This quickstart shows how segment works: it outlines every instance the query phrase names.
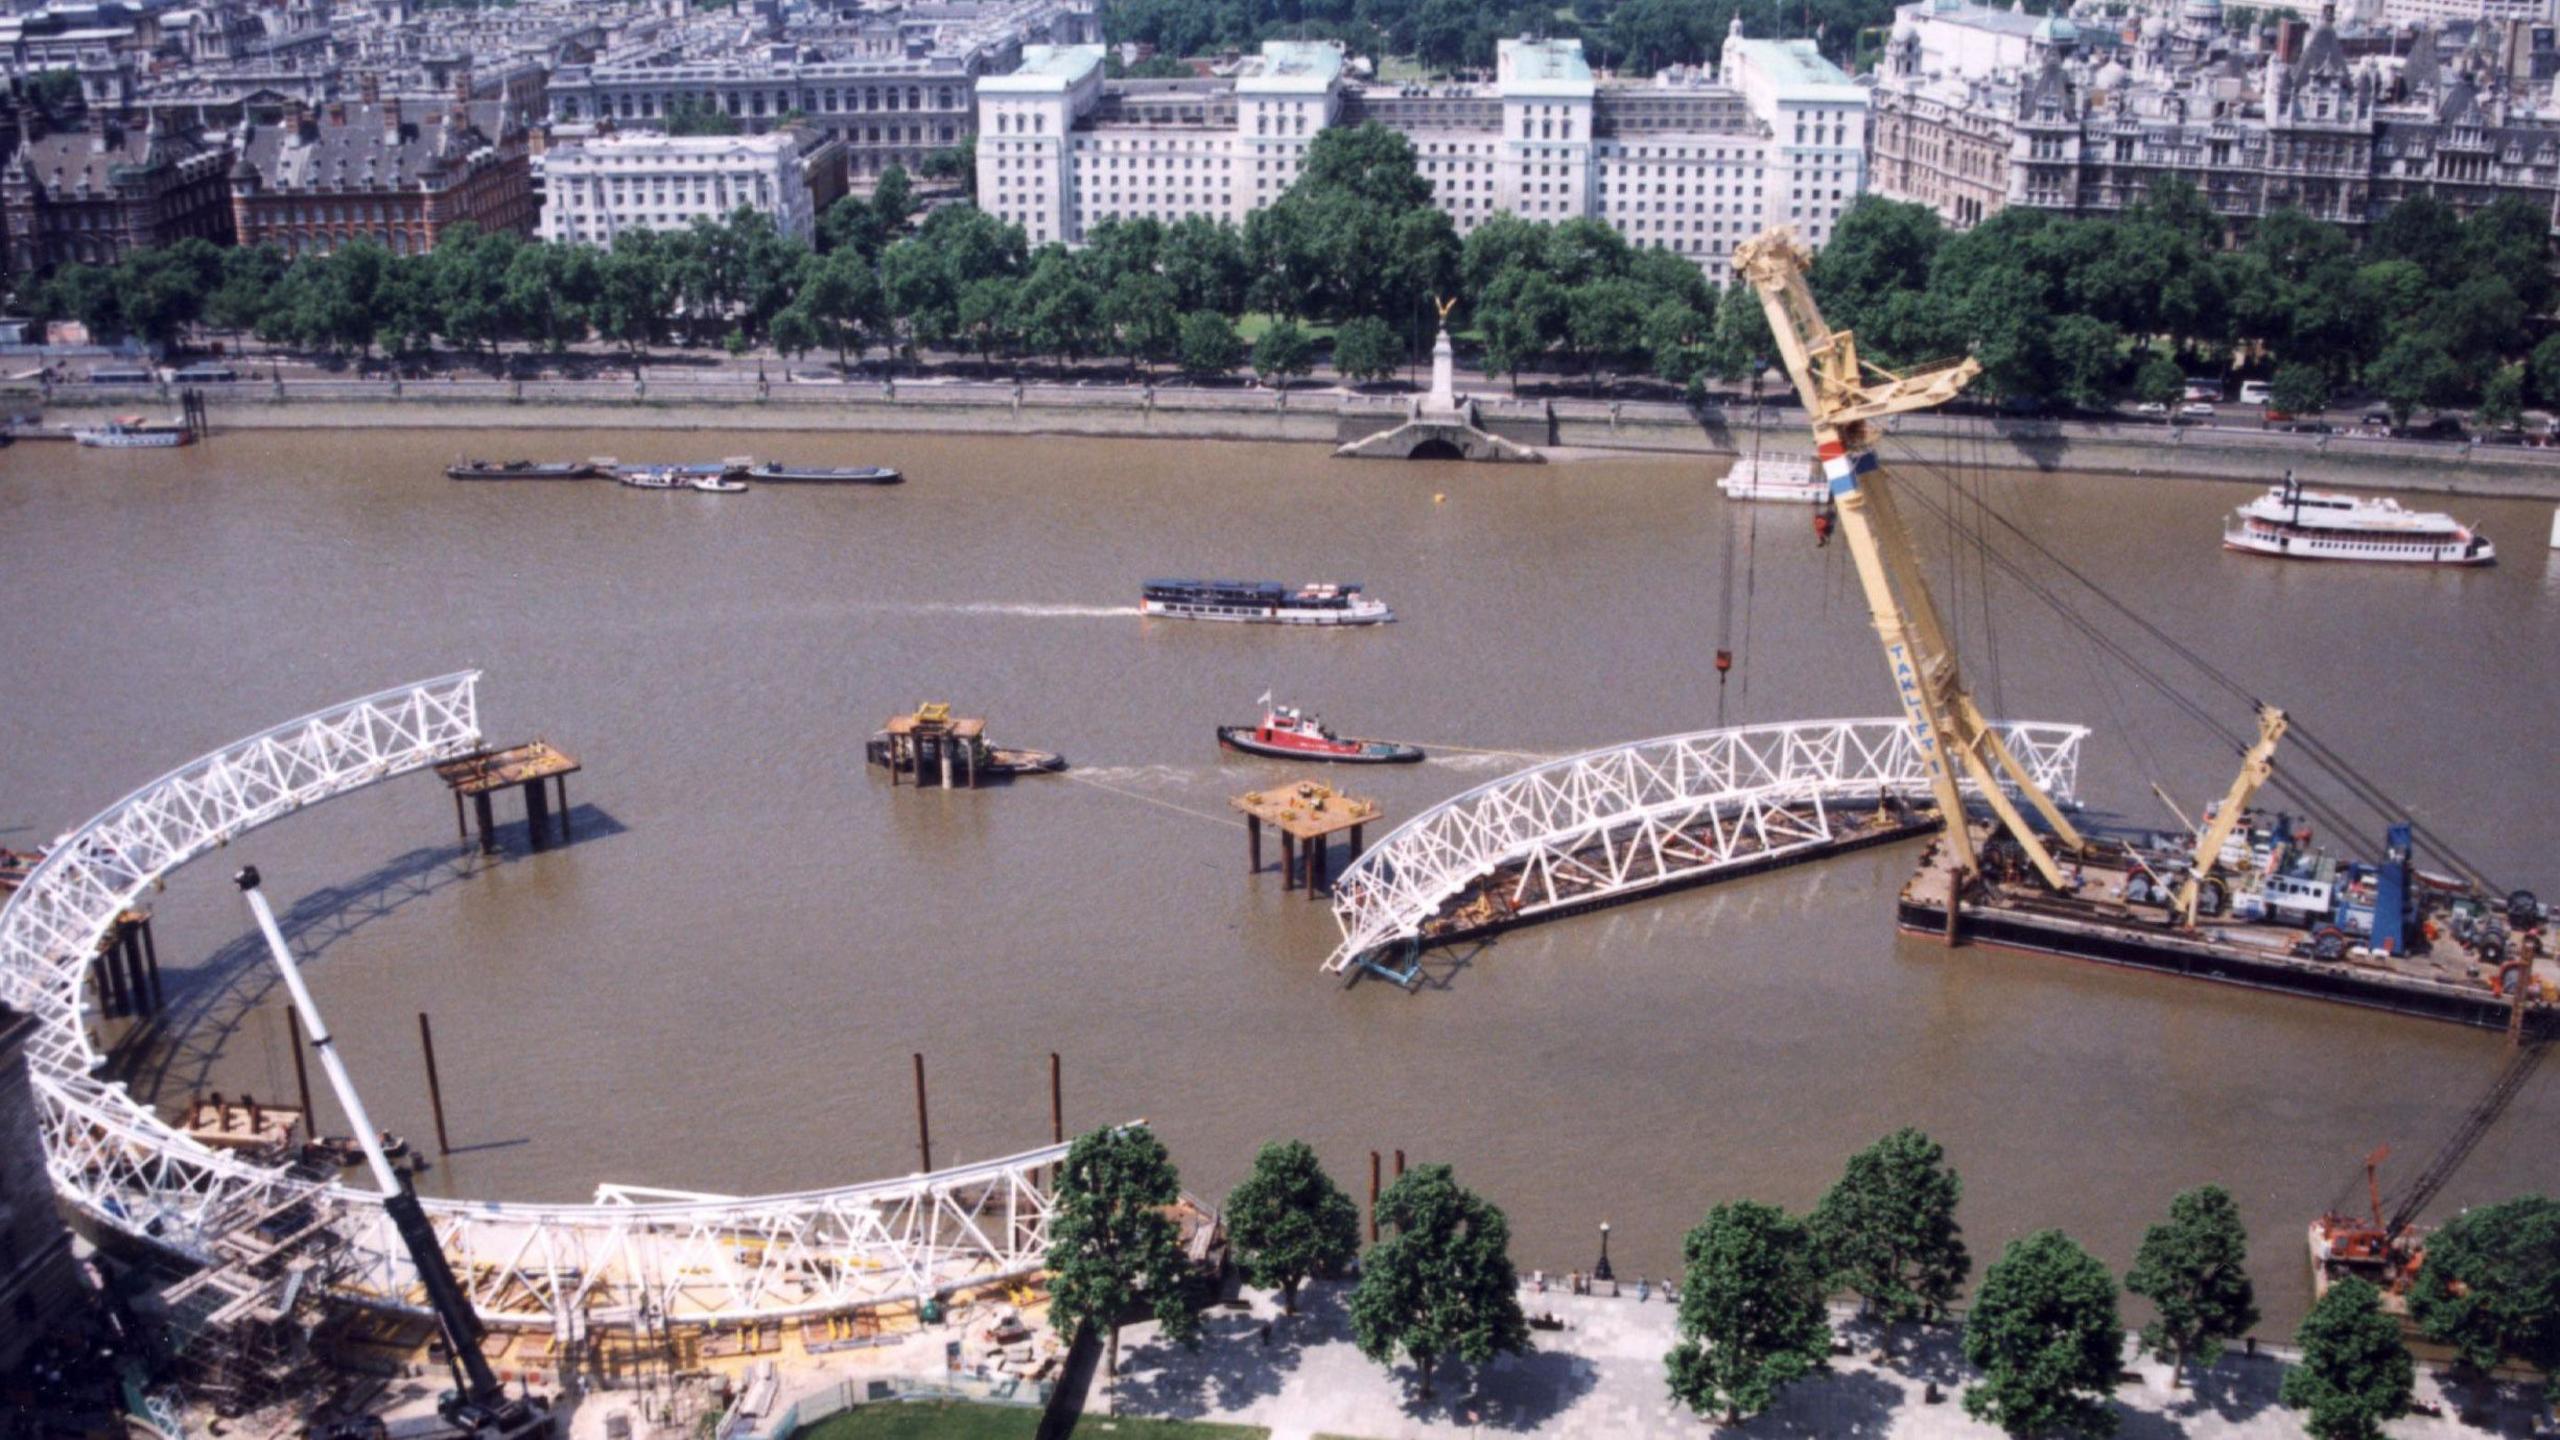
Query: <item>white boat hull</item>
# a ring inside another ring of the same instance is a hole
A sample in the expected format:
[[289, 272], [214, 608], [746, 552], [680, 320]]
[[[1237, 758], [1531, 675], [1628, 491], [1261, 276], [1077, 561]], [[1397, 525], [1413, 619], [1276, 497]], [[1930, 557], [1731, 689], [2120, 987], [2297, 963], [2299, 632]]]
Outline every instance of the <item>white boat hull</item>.
[[1142, 616], [1231, 623], [1251, 623], [1308, 626], [1351, 626], [1389, 623], [1395, 618], [1390, 608], [1374, 602], [1333, 610], [1266, 607], [1247, 609], [1239, 607], [1192, 607], [1147, 600], [1140, 605]]
[[2243, 529], [2226, 529], [2222, 539], [2226, 549], [2292, 559], [2463, 566], [2481, 566], [2495, 562], [2495, 547], [2485, 541], [2410, 539], [2381, 536], [2265, 534]]
[[1719, 489], [1730, 498], [1753, 501], [1821, 505], [1830, 499], [1828, 483], [1816, 473], [1810, 456], [1762, 456], [1744, 455], [1717, 481]]
[[186, 444], [189, 438], [184, 431], [156, 431], [136, 432], [73, 430], [73, 437], [78, 445], [94, 448], [176, 448]]

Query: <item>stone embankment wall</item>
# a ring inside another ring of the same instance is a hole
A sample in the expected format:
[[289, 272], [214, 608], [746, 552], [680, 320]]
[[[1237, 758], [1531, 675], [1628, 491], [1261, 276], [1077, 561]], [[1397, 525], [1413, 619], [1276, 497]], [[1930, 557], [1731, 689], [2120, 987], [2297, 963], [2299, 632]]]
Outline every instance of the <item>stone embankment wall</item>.
[[[582, 381], [246, 382], [207, 389], [213, 422], [219, 428], [486, 428], [559, 430], [656, 428], [713, 431], [903, 431], [1190, 438], [1337, 444], [1372, 414], [1381, 430], [1403, 418], [1406, 397], [1311, 389], [1295, 391], [917, 381], [812, 385], [655, 378]], [[2291, 470], [2308, 482], [2412, 491], [2560, 498], [2560, 449], [2291, 434], [2238, 425], [2173, 427], [2154, 423], [2017, 420], [1934, 415], [1900, 417], [1880, 448], [1886, 463], [2219, 479], [2264, 485]], [[1755, 446], [1754, 429], [1743, 409], [1565, 399], [1548, 402], [1495, 402], [1486, 410], [1523, 430], [1546, 429], [1554, 446], [1724, 457]], [[22, 386], [0, 389], [0, 410], [43, 407], [47, 423], [57, 426], [175, 405], [167, 391], [101, 392], [63, 385], [44, 395]], [[1771, 406], [1757, 444], [1777, 453], [1810, 448], [1797, 409]]]

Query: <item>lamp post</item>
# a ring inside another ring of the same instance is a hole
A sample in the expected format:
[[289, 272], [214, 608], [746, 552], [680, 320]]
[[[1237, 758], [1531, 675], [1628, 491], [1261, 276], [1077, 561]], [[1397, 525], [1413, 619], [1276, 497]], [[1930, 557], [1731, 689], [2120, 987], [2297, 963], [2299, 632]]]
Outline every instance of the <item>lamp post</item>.
[[1604, 1220], [1599, 1227], [1601, 1247], [1599, 1258], [1593, 1270], [1593, 1278], [1598, 1281], [1614, 1282], [1614, 1274], [1609, 1257], [1608, 1250], [1611, 1227], [1610, 1223]]

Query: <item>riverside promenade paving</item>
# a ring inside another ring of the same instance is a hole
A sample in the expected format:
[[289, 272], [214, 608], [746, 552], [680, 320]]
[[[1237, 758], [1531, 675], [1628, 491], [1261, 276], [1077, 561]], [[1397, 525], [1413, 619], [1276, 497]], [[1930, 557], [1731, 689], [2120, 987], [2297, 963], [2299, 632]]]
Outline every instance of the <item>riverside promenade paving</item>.
[[[1110, 1413], [1165, 1416], [1267, 1426], [1276, 1440], [1339, 1436], [1367, 1440], [1533, 1434], [1571, 1440], [1659, 1436], [1699, 1437], [1723, 1429], [1673, 1405], [1663, 1384], [1662, 1357], [1672, 1346], [1675, 1312], [1659, 1295], [1639, 1304], [1630, 1285], [1619, 1298], [1529, 1295], [1523, 1305], [1533, 1315], [1550, 1310], [1565, 1322], [1564, 1330], [1532, 1332], [1536, 1352], [1477, 1369], [1443, 1362], [1432, 1403], [1416, 1399], [1409, 1366], [1391, 1375], [1360, 1355], [1350, 1338], [1344, 1285], [1317, 1285], [1302, 1297], [1298, 1318], [1276, 1320], [1271, 1344], [1261, 1341], [1262, 1321], [1279, 1313], [1269, 1296], [1248, 1291], [1248, 1309], [1210, 1311], [1196, 1352], [1161, 1342], [1148, 1324], [1123, 1330], [1122, 1371], [1113, 1396], [1097, 1375], [1079, 1433], [1103, 1434]], [[2001, 1431], [1966, 1417], [1956, 1397], [1966, 1375], [1951, 1332], [1937, 1332], [1886, 1369], [1866, 1360], [1874, 1341], [1843, 1312], [1835, 1312], [1835, 1332], [1860, 1341], [1860, 1354], [1835, 1357], [1830, 1370], [1790, 1387], [1772, 1410], [1726, 1432], [1738, 1436], [2000, 1440]], [[2307, 1433], [2276, 1400], [2283, 1364], [2271, 1355], [2249, 1358], [2235, 1352], [2199, 1383], [2172, 1393], [2162, 1364], [2134, 1362], [2114, 1401], [2120, 1440], [2161, 1440], [2184, 1436], [2237, 1440], [2292, 1440]], [[2417, 1395], [2443, 1414], [2410, 1416], [2387, 1427], [2395, 1440], [2452, 1440], [2456, 1437], [2560, 1435], [2547, 1421], [2537, 1430], [2532, 1393], [2451, 1388], [2442, 1376], [2421, 1370]]]

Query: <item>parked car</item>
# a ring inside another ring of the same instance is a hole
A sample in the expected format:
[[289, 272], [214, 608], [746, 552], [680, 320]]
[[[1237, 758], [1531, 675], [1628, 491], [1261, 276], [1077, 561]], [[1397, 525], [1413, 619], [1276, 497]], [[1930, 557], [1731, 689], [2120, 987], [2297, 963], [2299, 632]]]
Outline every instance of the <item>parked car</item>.
[[2182, 404], [2178, 412], [2181, 418], [2192, 419], [2205, 419], [2217, 415], [2217, 409], [2212, 403], [2196, 400]]
[[2361, 426], [2368, 430], [2387, 432], [2391, 427], [2391, 418], [2387, 410], [2377, 409], [2367, 411], [2361, 418]]
[[2142, 402], [2135, 407], [2136, 413], [2141, 415], [2163, 417], [2167, 416], [2170, 412], [2169, 406], [2161, 402]]

